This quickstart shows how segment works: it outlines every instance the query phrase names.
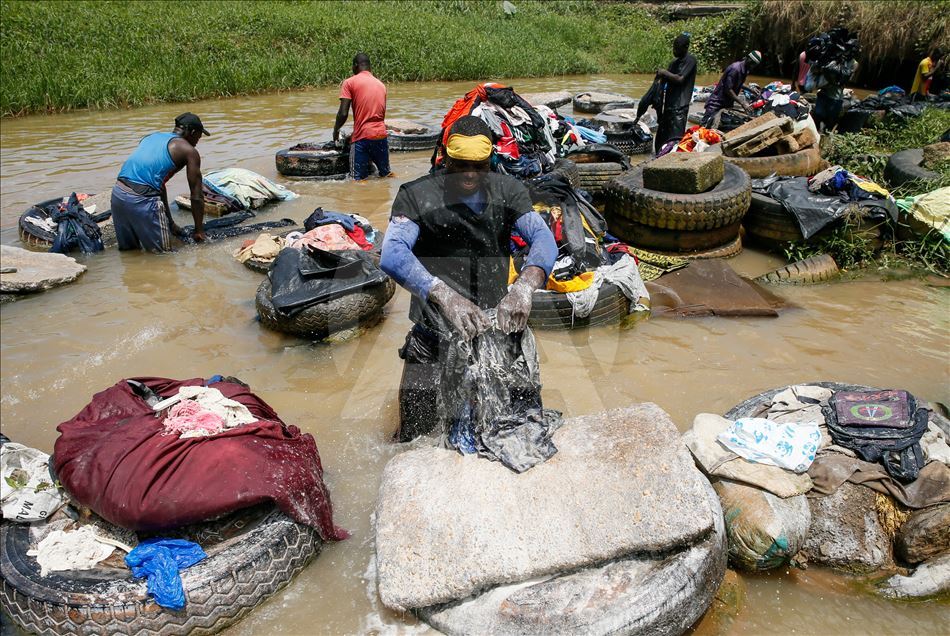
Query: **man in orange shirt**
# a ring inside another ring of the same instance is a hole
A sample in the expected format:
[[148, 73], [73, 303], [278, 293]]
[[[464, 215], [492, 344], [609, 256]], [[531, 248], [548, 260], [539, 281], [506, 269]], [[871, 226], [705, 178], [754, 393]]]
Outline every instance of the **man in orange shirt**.
[[370, 175], [371, 164], [375, 166], [380, 177], [390, 176], [391, 172], [389, 163], [387, 133], [385, 124], [386, 98], [386, 86], [372, 74], [370, 60], [366, 54], [358, 53], [353, 59], [353, 75], [342, 82], [340, 93], [340, 105], [336, 118], [332, 141], [338, 142], [340, 129], [346, 122], [351, 105], [354, 113], [354, 127], [351, 139], [350, 157], [351, 173], [354, 180], [364, 180]]

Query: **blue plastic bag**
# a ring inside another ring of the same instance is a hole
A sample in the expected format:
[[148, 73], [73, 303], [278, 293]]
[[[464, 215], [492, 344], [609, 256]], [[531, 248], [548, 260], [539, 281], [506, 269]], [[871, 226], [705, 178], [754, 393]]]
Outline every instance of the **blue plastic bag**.
[[125, 558], [125, 562], [136, 578], [147, 577], [147, 591], [159, 606], [174, 610], [184, 609], [186, 601], [179, 571], [187, 568], [203, 560], [207, 556], [198, 544], [186, 540], [154, 538], [140, 542]]

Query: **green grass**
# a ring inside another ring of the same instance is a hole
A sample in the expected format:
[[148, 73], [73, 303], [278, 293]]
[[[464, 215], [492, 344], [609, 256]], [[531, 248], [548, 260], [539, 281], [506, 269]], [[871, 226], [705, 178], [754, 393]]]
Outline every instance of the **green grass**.
[[190, 101], [202, 98], [284, 90], [337, 83], [348, 75], [353, 54], [364, 50], [374, 60], [374, 72], [385, 81], [473, 80], [614, 72], [651, 72], [671, 59], [671, 39], [682, 30], [714, 34], [693, 46], [704, 70], [717, 70], [725, 39], [738, 31], [728, 25], [748, 12], [737, 12], [727, 19], [667, 22], [634, 4], [584, 1], [545, 2], [517, 1], [517, 15], [506, 17], [498, 1], [389, 2], [137, 1], [4, 1], [0, 3], [0, 59], [4, 75], [0, 88], [0, 113], [4, 116], [79, 108], [109, 108], [133, 106], [156, 101]]
[[[890, 187], [883, 174], [888, 157], [896, 151], [925, 146], [937, 141], [944, 130], [950, 129], [950, 112], [928, 107], [920, 117], [903, 122], [887, 119], [858, 133], [829, 134], [822, 140], [822, 156], [830, 162], [874, 181], [885, 187]], [[822, 253], [830, 253], [842, 268], [877, 268], [882, 271], [900, 269], [926, 274], [950, 275], [950, 246], [940, 233], [936, 231], [920, 239], [890, 241], [883, 252], [877, 253], [865, 236], [844, 225], [816, 242], [792, 244], [786, 251], [786, 256], [793, 261]], [[943, 187], [950, 187], [950, 162], [942, 162], [935, 169], [941, 177], [936, 181], [924, 183], [914, 182], [890, 189], [891, 194], [897, 198], [919, 195]]]

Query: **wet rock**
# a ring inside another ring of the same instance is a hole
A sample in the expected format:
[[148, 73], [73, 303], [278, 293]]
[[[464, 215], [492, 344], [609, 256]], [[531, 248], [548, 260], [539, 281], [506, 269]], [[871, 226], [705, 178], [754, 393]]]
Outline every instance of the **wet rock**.
[[518, 634], [522, 636], [548, 634], [583, 634], [590, 636], [613, 634], [681, 634], [697, 621], [714, 602], [714, 596], [722, 595], [724, 607], [740, 603], [741, 592], [730, 593], [732, 586], [720, 586], [726, 569], [725, 533], [722, 513], [713, 489], [705, 483], [706, 500], [714, 515], [714, 530], [694, 546], [672, 553], [642, 554], [564, 575], [512, 585], [502, 586], [461, 602], [420, 609], [415, 612], [439, 631], [449, 634]]
[[550, 108], [555, 109], [571, 102], [573, 95], [569, 92], [565, 90], [563, 91], [542, 92], [534, 93], [527, 93], [521, 94], [522, 98], [526, 100], [530, 105], [537, 106], [543, 105]]
[[0, 248], [0, 267], [16, 269], [12, 272], [0, 274], [0, 292], [7, 294], [19, 294], [37, 292], [75, 281], [86, 269], [85, 265], [78, 264], [75, 259], [61, 254], [34, 252], [3, 244]]
[[866, 573], [894, 566], [890, 538], [881, 524], [875, 507], [876, 493], [868, 488], [845, 482], [836, 492], [824, 497], [808, 498], [812, 520], [803, 550], [807, 559], [814, 564], [824, 565], [856, 573]]
[[783, 499], [761, 489], [722, 479], [714, 484], [725, 515], [730, 565], [746, 571], [768, 570], [788, 562], [802, 547], [809, 529], [811, 518], [807, 499], [803, 494]]
[[923, 563], [909, 576], [896, 575], [887, 580], [880, 591], [882, 595], [894, 598], [920, 598], [946, 594], [950, 591], [950, 552]]
[[939, 555], [950, 552], [950, 504], [942, 504], [913, 512], [901, 527], [896, 538], [895, 547], [898, 555], [908, 563], [918, 563]]
[[499, 463], [439, 448], [414, 449], [393, 458], [384, 471], [377, 508], [376, 541], [379, 595], [386, 606], [401, 610], [428, 606], [467, 597], [478, 590], [600, 563], [636, 552], [670, 550], [692, 544], [710, 532], [714, 517], [707, 499], [705, 480], [695, 467], [668, 415], [655, 404], [644, 404], [568, 420], [552, 439], [559, 450], [551, 459], [518, 476]]

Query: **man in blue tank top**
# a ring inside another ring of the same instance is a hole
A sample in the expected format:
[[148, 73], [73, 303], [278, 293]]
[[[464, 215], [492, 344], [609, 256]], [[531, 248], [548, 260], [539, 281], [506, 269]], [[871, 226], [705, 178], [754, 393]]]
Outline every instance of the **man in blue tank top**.
[[178, 235], [182, 231], [172, 222], [165, 183], [185, 166], [190, 192], [195, 229], [192, 237], [197, 241], [204, 241], [203, 222], [204, 213], [200, 159], [196, 146], [202, 135], [209, 135], [196, 115], [185, 113], [176, 118], [174, 131], [170, 133], [153, 133], [143, 138], [136, 149], [122, 166], [111, 199], [113, 220], [120, 250], [143, 249], [155, 252], [172, 251], [172, 235]]

